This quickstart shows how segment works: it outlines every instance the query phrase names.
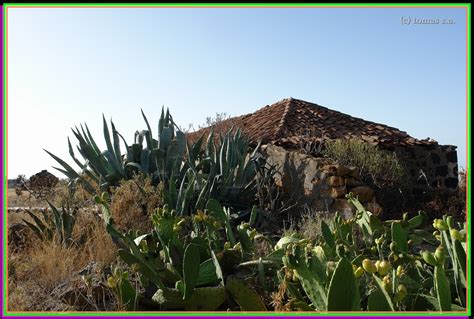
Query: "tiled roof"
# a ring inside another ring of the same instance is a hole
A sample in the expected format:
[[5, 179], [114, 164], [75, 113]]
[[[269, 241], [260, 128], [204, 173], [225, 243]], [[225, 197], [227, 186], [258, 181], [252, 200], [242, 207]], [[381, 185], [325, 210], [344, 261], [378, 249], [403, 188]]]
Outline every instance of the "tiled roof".
[[[329, 139], [341, 139], [360, 138], [372, 144], [387, 146], [437, 145], [437, 142], [431, 139], [419, 140], [412, 137], [405, 132], [389, 126], [368, 121], [358, 118], [312, 103], [292, 98], [288, 98], [262, 108], [253, 113], [228, 119], [220, 123], [214, 127], [215, 133], [223, 133], [231, 127], [238, 127], [254, 142], [261, 140], [265, 143], [273, 142], [278, 145], [289, 147], [299, 145], [302, 141], [319, 141]], [[203, 134], [207, 135], [211, 128], [204, 128], [188, 134], [188, 140], [195, 140]]]

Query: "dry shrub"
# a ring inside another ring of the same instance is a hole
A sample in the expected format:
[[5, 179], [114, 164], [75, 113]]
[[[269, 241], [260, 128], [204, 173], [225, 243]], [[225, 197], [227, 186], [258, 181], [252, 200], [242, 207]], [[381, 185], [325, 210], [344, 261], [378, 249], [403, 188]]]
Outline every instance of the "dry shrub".
[[347, 140], [329, 140], [325, 142], [325, 147], [324, 154], [329, 157], [335, 160], [340, 164], [348, 166], [354, 166], [360, 169], [360, 178], [366, 183], [375, 185], [379, 187], [396, 186], [406, 183], [406, 173], [405, 169], [399, 160], [396, 154], [379, 148], [377, 146], [370, 144], [358, 139], [349, 139]]
[[[89, 206], [93, 203], [92, 198], [93, 196], [87, 192], [81, 183], [76, 183], [72, 189], [69, 183], [65, 180], [61, 180], [55, 188], [53, 195], [48, 198], [52, 204], [57, 207], [68, 206], [82, 207]], [[90, 180], [89, 183], [93, 183]], [[97, 188], [97, 194], [99, 191]]]
[[302, 238], [308, 238], [306, 239], [316, 240], [321, 234], [321, 221], [324, 221], [328, 225], [333, 224], [334, 214], [327, 211], [315, 211], [307, 207], [304, 207], [303, 210], [297, 213], [294, 219], [290, 220], [289, 226], [285, 226], [283, 233], [284, 236], [288, 236], [295, 232], [301, 235]]
[[116, 187], [112, 192], [112, 198], [110, 208], [112, 217], [118, 228], [125, 231], [130, 230], [139, 230], [143, 232], [149, 231], [152, 226], [151, 219], [151, 215], [156, 208], [162, 205], [161, 189], [160, 186], [153, 186], [150, 178], [140, 174], [129, 180], [121, 182], [120, 186]]
[[60, 284], [75, 276], [81, 270], [92, 261], [104, 266], [108, 266], [116, 260], [117, 249], [110, 236], [106, 231], [102, 220], [95, 216], [89, 211], [84, 211], [78, 214], [73, 234], [74, 244], [69, 247], [64, 246], [55, 241], [40, 241], [36, 236], [32, 236], [29, 247], [17, 253], [12, 253], [9, 248], [8, 261], [8, 299], [9, 311], [48, 310], [62, 311], [71, 308], [59, 300], [54, 300], [50, 296], [51, 291]]
[[79, 257], [80, 251], [72, 247], [68, 248], [62, 245], [58, 245], [53, 241], [51, 242], [42, 242], [36, 249], [32, 250], [30, 255], [33, 271], [32, 275], [34, 275], [36, 282], [40, 284], [45, 290], [49, 291], [68, 278], [75, 269], [76, 261]]
[[109, 265], [116, 259], [117, 253], [117, 248], [110, 235], [106, 231], [103, 221], [98, 216], [94, 215], [89, 211], [85, 211], [78, 214], [76, 224], [73, 233], [73, 237], [76, 244], [76, 249], [80, 250], [80, 254], [76, 260], [77, 268], [80, 269], [92, 261], [105, 265]]

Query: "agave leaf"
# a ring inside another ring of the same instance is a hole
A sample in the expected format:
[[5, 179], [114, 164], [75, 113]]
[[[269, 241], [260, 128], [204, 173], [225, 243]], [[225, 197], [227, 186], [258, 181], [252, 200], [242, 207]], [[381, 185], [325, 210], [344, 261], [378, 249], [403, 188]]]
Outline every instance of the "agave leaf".
[[96, 154], [99, 154], [100, 152], [100, 150], [97, 145], [93, 137], [88, 128], [87, 124], [85, 124], [85, 126], [87, 134], [86, 136], [88, 136], [90, 143], [95, 151]]
[[161, 132], [159, 142], [159, 148], [162, 150], [167, 150], [169, 147], [172, 141], [172, 130], [168, 127], [164, 127], [162, 131]]
[[[111, 120], [112, 133], [113, 137], [114, 149], [116, 160], [117, 166], [120, 173], [123, 177], [126, 174], [122, 165], [122, 154], [121, 154], [119, 134], [116, 129], [114, 124]], [[125, 142], [127, 150], [128, 148]]]
[[40, 240], [44, 240], [45, 238], [44, 234], [40, 229], [40, 228], [36, 226], [24, 219], [21, 220], [37, 235]]
[[146, 174], [150, 173], [149, 167], [150, 163], [150, 157], [151, 151], [148, 149], [146, 148], [142, 150], [141, 155], [141, 162], [142, 172]]
[[186, 151], [186, 138], [184, 133], [180, 131], [177, 131], [175, 137], [177, 142], [178, 148], [178, 153], [181, 157]]
[[82, 169], [84, 169], [84, 164], [79, 161], [75, 156], [71, 143], [69, 137], [68, 138], [68, 143], [69, 153], [70, 155], [78, 166]]
[[152, 133], [151, 126], [150, 126], [148, 121], [142, 109], [141, 108], [141, 113], [143, 117], [146, 124], [148, 130], [150, 134], [148, 134], [150, 135], [146, 138], [150, 140], [149, 141], [147, 140], [149, 149], [153, 147], [151, 140], [152, 142]]
[[36, 225], [41, 232], [42, 233], [44, 233], [47, 228], [47, 226], [34, 214], [29, 210], [26, 210], [26, 212], [34, 221]]
[[62, 166], [68, 174], [65, 175], [67, 175], [76, 177], [80, 177], [79, 176], [75, 170], [64, 161], [55, 155], [44, 149], [45, 153], [46, 152]]

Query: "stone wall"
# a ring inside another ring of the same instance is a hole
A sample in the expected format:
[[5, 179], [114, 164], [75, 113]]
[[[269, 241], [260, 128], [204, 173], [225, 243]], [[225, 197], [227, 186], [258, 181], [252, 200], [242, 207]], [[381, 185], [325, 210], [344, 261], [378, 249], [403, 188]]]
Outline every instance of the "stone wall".
[[406, 167], [412, 183], [415, 189], [422, 190], [428, 188], [435, 188], [449, 190], [456, 190], [458, 186], [458, 170], [456, 146], [448, 145], [436, 145], [434, 146], [420, 146], [409, 148], [395, 148], [395, 151]]
[[281, 147], [270, 144], [263, 147], [268, 162], [277, 166], [279, 173], [276, 177], [277, 184], [282, 188], [284, 194], [292, 200], [297, 201], [302, 205], [307, 205], [315, 211], [328, 211], [333, 212], [338, 211], [347, 218], [352, 217], [356, 209], [346, 200], [345, 195], [350, 192], [355, 194], [368, 210], [376, 214], [380, 214], [382, 210], [381, 206], [377, 203], [373, 190], [365, 185], [358, 179], [359, 173], [358, 168], [338, 165], [329, 159], [325, 158], [318, 158], [300, 153], [295, 151], [288, 151]]

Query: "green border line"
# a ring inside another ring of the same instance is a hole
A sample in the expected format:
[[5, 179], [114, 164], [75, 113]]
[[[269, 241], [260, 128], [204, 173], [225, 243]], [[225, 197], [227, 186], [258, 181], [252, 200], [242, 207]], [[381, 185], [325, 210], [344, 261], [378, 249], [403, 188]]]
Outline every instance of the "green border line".
[[[336, 4], [328, 3], [224, 3], [157, 3], [153, 4], [147, 3], [123, 3], [119, 4], [109, 3], [23, 3], [19, 4], [9, 3], [4, 3], [2, 7], [3, 17], [3, 88], [3, 150], [3, 183], [4, 191], [3, 198], [5, 205], [3, 209], [3, 225], [6, 230], [7, 210], [6, 204], [7, 192], [7, 162], [6, 158], [7, 150], [7, 93], [6, 89], [7, 85], [6, 68], [7, 70], [6, 40], [7, 30], [6, 17], [8, 8], [21, 8], [28, 7], [42, 9], [62, 7], [69, 8], [77, 7], [82, 8], [165, 8], [259, 8], [265, 9], [280, 8], [304, 8], [308, 9], [315, 8], [362, 8], [366, 9], [389, 8], [405, 8], [409, 9], [420, 8], [466, 8], [467, 41], [466, 46], [466, 82], [467, 146], [466, 150], [467, 160], [466, 166], [467, 190], [467, 214], [468, 232], [467, 237], [468, 265], [469, 273], [472, 273], [470, 248], [471, 220], [470, 210], [471, 206], [470, 152], [471, 132], [471, 84], [471, 3], [402, 3], [398, 4], [394, 3], [385, 4], [381, 3], [340, 3]], [[422, 312], [373, 312], [333, 312], [329, 313], [295, 312], [284, 313], [274, 312], [257, 313], [253, 312], [234, 312], [230, 313], [224, 312], [204, 312], [200, 313], [186, 312], [10, 312], [6, 311], [7, 302], [5, 297], [3, 303], [2, 316], [53, 317], [65, 316], [72, 317], [86, 317], [101, 316], [105, 317], [122, 316], [159, 316], [176, 317], [180, 316], [211, 317], [259, 316], [263, 317], [274, 316], [320, 316], [327, 317], [348, 315], [358, 317], [385, 316], [389, 317], [400, 316], [441, 317], [450, 316], [464, 316], [471, 315], [471, 276], [468, 276], [467, 312], [432, 313]], [[7, 250], [6, 237], [2, 236], [3, 250], [3, 278], [7, 278], [7, 271], [6, 258]], [[3, 293], [6, 298], [7, 284], [4, 280]]]

